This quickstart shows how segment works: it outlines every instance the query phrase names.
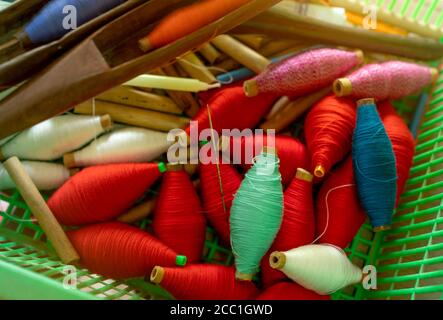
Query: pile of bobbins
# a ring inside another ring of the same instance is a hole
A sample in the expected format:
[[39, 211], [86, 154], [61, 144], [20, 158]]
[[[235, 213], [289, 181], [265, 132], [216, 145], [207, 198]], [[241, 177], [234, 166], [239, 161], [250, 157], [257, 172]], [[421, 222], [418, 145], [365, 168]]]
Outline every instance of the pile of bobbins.
[[[120, 160], [103, 162], [76, 162], [75, 155], [88, 144], [100, 143], [100, 134], [111, 135], [121, 130], [118, 124], [125, 125], [128, 130], [142, 128], [159, 134], [152, 139], [162, 139], [169, 130], [180, 128], [185, 130], [192, 118], [198, 118], [202, 112], [209, 112], [209, 127], [221, 120], [209, 111], [209, 105], [226, 88], [231, 88], [254, 75], [267, 71], [273, 62], [302, 53], [313, 45], [290, 40], [275, 40], [259, 35], [244, 34], [240, 35], [222, 35], [179, 58], [175, 62], [152, 71], [150, 75], [162, 77], [170, 82], [169, 86], [153, 88], [143, 86], [121, 85], [99, 95], [92, 100], [77, 105], [73, 110], [74, 114], [100, 116], [100, 121], [104, 130], [53, 159], [43, 161], [60, 161], [63, 156], [66, 168], [91, 167], [126, 162], [157, 162], [166, 160], [165, 154], [170, 144], [159, 146], [145, 154], [140, 151], [134, 151], [134, 158], [129, 157], [127, 161]], [[223, 203], [212, 203], [207, 207], [202, 195], [208, 191], [201, 175], [204, 164], [195, 165], [187, 164], [183, 166], [171, 164], [160, 170], [162, 175], [156, 183], [150, 183], [149, 188], [157, 195], [153, 197], [142, 192], [116, 216], [106, 221], [117, 221], [121, 223], [137, 225], [142, 221], [153, 216], [154, 222], [154, 235], [178, 254], [184, 254], [173, 240], [174, 230], [168, 228], [172, 225], [182, 228], [186, 221], [171, 221], [166, 218], [167, 213], [185, 211], [177, 201], [175, 209], [157, 201], [164, 198], [172, 202], [177, 198], [191, 208], [192, 223], [202, 228], [216, 220], [218, 212], [222, 215], [229, 211], [247, 167], [239, 166], [230, 168], [235, 186], [222, 185], [219, 173], [226, 169], [217, 164], [211, 169], [217, 179], [212, 180], [214, 192], [221, 192]], [[202, 253], [204, 239], [200, 234], [196, 246], [202, 246], [193, 251], [189, 267], [182, 268], [172, 265], [157, 265], [145, 274], [146, 278], [177, 294], [178, 298], [205, 298], [203, 288], [207, 283], [197, 275], [208, 270], [207, 276], [224, 277], [229, 284], [214, 283], [215, 289], [225, 286], [227, 297], [213, 293], [216, 298], [230, 298], [249, 299], [256, 298], [259, 292], [255, 286], [234, 280], [234, 269], [203, 265], [195, 255], [195, 251]], [[349, 80], [340, 79], [307, 94], [291, 96], [277, 96], [270, 98], [272, 102], [252, 128], [274, 129], [282, 136], [294, 136], [297, 126], [312, 106], [334, 91], [340, 96], [345, 92], [352, 92]], [[71, 244], [54, 218], [50, 208], [39, 198], [38, 191], [32, 185], [32, 172], [21, 169], [17, 159], [13, 158], [5, 167], [52, 242], [61, 259], [66, 263], [77, 263], [82, 257]], [[329, 173], [306, 164], [303, 180], [313, 184], [320, 190]], [[311, 290], [295, 286], [287, 289], [288, 295], [296, 298], [323, 299]], [[187, 82], [182, 78], [192, 78], [208, 85], [201, 84], [201, 88], [213, 89], [197, 93], [195, 88], [186, 90]], [[284, 264], [275, 264], [275, 256], [284, 257], [283, 253], [273, 254], [269, 252], [271, 268], [280, 269]], [[334, 168], [339, 170], [350, 152], [350, 148], [342, 156]], [[187, 296], [187, 286], [175, 288], [173, 281], [183, 281], [191, 287]], [[214, 216], [206, 221], [202, 218], [205, 211], [213, 211]], [[123, 159], [115, 150], [105, 156]], [[162, 189], [166, 179], [171, 179], [169, 189]], [[187, 190], [185, 198], [181, 193], [180, 188], [185, 183]], [[317, 227], [317, 236], [322, 237], [325, 230]], [[163, 215], [161, 226], [156, 223], [156, 217]], [[361, 64], [364, 58], [359, 51], [356, 56]], [[247, 82], [245, 95], [247, 97], [251, 82]], [[361, 215], [358, 215], [356, 225], [362, 225]], [[39, 217], [36, 213], [43, 210], [47, 216]], [[295, 178], [297, 167], [288, 183]], [[91, 156], [99, 158], [103, 154], [97, 153]], [[352, 185], [354, 177], [345, 182]], [[230, 245], [225, 235], [224, 245]], [[276, 250], [286, 250], [295, 248], [276, 248]], [[225, 222], [224, 231], [230, 233]], [[279, 284], [286, 283], [287, 279], [280, 280]], [[314, 211], [321, 207], [317, 202]], [[256, 86], [252, 95], [258, 94]], [[313, 205], [319, 200], [311, 199]], [[211, 225], [218, 232], [217, 226]], [[30, 160], [24, 156], [22, 160]], [[434, 69], [431, 76], [435, 77]]]

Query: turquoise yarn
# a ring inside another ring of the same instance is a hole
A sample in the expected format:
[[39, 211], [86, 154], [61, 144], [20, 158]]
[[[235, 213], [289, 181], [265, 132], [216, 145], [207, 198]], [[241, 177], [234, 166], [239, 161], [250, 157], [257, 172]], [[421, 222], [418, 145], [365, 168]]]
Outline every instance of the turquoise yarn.
[[356, 183], [359, 197], [363, 207], [366, 211], [374, 228], [388, 227], [391, 223], [393, 213], [396, 201], [397, 184], [396, 161], [391, 142], [377, 111], [375, 103], [365, 102], [357, 108], [357, 121], [353, 139], [353, 163]]
[[271, 246], [281, 226], [283, 211], [283, 190], [279, 168], [279, 158], [274, 154], [264, 152], [257, 157], [254, 164], [247, 173], [233, 201], [230, 218], [231, 246], [235, 258], [236, 272], [236, 278], [243, 280], [251, 280], [253, 275], [257, 273], [261, 260]]

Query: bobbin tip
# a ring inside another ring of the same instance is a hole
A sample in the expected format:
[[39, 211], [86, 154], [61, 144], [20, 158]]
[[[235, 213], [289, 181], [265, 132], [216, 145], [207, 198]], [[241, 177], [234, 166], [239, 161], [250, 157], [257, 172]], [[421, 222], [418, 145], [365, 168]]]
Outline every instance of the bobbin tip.
[[342, 78], [335, 80], [333, 84], [333, 91], [337, 97], [349, 96], [352, 92], [352, 85], [351, 81], [347, 78]]
[[297, 168], [296, 177], [297, 179], [309, 182], [312, 182], [313, 178], [313, 175], [309, 172], [306, 170], [302, 168]]
[[144, 52], [152, 51], [153, 47], [150, 42], [148, 37], [146, 37], [144, 38], [139, 40], [138, 42], [139, 48]]
[[248, 274], [242, 273], [238, 271], [236, 271], [235, 276], [236, 279], [242, 281], [252, 281], [252, 279], [254, 275], [252, 274]]
[[375, 104], [375, 99], [373, 98], [363, 98], [365, 99], [361, 99], [357, 101], [357, 107], [358, 107], [370, 104]]
[[64, 155], [63, 156], [63, 162], [65, 167], [69, 169], [72, 168], [76, 167], [75, 153], [68, 153]]
[[284, 267], [286, 263], [286, 257], [284, 253], [282, 252], [276, 251], [272, 253], [269, 258], [269, 262], [270, 266], [274, 269], [280, 269]]
[[391, 226], [389, 225], [381, 225], [383, 226], [378, 226], [373, 228], [373, 231], [377, 233], [380, 232], [388, 230], [392, 229], [391, 228]]
[[364, 61], [364, 54], [362, 50], [355, 50], [354, 52], [356, 56], [359, 63], [360, 64], [362, 64]]
[[110, 130], [113, 126], [113, 122], [111, 116], [108, 114], [106, 114], [100, 117], [100, 122], [102, 127], [105, 131]]
[[439, 74], [439, 73], [438, 69], [434, 68], [431, 68], [430, 70], [432, 78], [432, 82], [433, 82], [437, 81]]
[[150, 276], [150, 281], [155, 284], [160, 284], [162, 281], [164, 277], [164, 272], [165, 274], [164, 268], [159, 266], [157, 266], [153, 268], [153, 269]]
[[262, 153], [272, 154], [275, 155], [277, 154], [277, 150], [276, 147], [264, 146], [262, 150]]
[[80, 169], [78, 168], [72, 168], [74, 169], [69, 169], [69, 173], [70, 177], [71, 177], [80, 172]]
[[170, 163], [166, 164], [166, 169], [168, 172], [172, 172], [181, 171], [184, 169], [184, 165], [183, 164], [175, 163]]
[[317, 178], [322, 178], [324, 177], [326, 172], [325, 173], [325, 169], [322, 165], [318, 165], [315, 167], [314, 174]]
[[177, 255], [176, 260], [176, 265], [179, 266], [185, 266], [187, 262], [187, 257], [182, 255]]
[[250, 80], [245, 81], [243, 86], [245, 95], [248, 97], [253, 97], [257, 96], [259, 92], [258, 90], [258, 86], [256, 80], [252, 79]]

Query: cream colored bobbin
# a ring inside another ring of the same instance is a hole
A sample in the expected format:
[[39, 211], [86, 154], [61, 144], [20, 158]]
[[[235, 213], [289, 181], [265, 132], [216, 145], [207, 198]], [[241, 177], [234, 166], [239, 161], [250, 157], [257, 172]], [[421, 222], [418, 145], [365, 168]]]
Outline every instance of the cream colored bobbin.
[[264, 146], [262, 150], [263, 153], [272, 154], [276, 155], [277, 154], [277, 150], [276, 147]]
[[184, 166], [185, 165], [181, 164], [168, 163], [166, 166], [168, 172], [173, 172], [180, 171], [184, 170]]
[[74, 168], [77, 166], [75, 158], [75, 154], [73, 153], [68, 153], [64, 155], [63, 156], [63, 162], [65, 167], [69, 169]]
[[365, 99], [361, 99], [357, 101], [357, 107], [358, 107], [370, 104], [375, 104], [375, 99], [373, 98], [363, 98]]
[[254, 97], [258, 95], [259, 93], [258, 85], [257, 84], [256, 80], [252, 79], [244, 82], [244, 91], [246, 96], [249, 97]]
[[382, 226], [375, 227], [374, 226], [373, 231], [377, 233], [380, 232], [388, 230], [392, 229], [391, 228], [391, 226], [389, 225], [384, 225]]
[[286, 262], [286, 257], [284, 253], [277, 251], [275, 251], [270, 255], [269, 260], [270, 266], [274, 269], [281, 269], [285, 266]]
[[164, 272], [165, 274], [164, 268], [159, 266], [156, 266], [152, 271], [150, 277], [150, 281], [155, 284], [160, 284], [162, 281], [164, 277]]
[[306, 170], [301, 168], [297, 168], [296, 177], [297, 179], [302, 180], [309, 182], [312, 182], [313, 178], [313, 175], [309, 172]]
[[107, 114], [100, 117], [100, 122], [103, 129], [107, 131], [108, 130], [110, 130], [113, 126], [113, 122], [110, 115], [108, 114]]
[[439, 76], [439, 72], [438, 69], [434, 68], [431, 68], [430, 70], [432, 77], [432, 82], [433, 82], [437, 81]]
[[242, 281], [252, 281], [253, 275], [254, 274], [247, 274], [236, 271], [235, 276], [236, 279]]
[[336, 80], [335, 80], [333, 84], [333, 90], [336, 96], [339, 97], [348, 96], [352, 94], [352, 85], [351, 81], [347, 78], [341, 78]]
[[325, 169], [322, 165], [318, 165], [315, 167], [314, 174], [317, 178], [323, 178], [325, 175]]
[[355, 50], [354, 52], [359, 62], [359, 64], [362, 64], [364, 61], [364, 54], [362, 50]]
[[143, 52], [147, 52], [153, 49], [153, 48], [148, 38], [149, 37], [144, 37], [146, 38], [141, 39], [138, 41], [139, 47]]

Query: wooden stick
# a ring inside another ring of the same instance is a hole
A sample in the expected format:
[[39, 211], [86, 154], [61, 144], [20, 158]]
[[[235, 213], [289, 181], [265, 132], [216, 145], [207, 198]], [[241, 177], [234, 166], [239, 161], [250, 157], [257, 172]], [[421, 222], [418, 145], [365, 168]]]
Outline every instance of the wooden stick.
[[207, 68], [197, 55], [192, 52], [190, 52], [178, 59], [177, 62], [186, 72], [191, 77], [210, 84], [217, 82], [216, 78], [214, 76]]
[[150, 215], [153, 211], [155, 206], [156, 199], [150, 199], [134, 207], [127, 212], [122, 215], [117, 219], [118, 221], [130, 224], [137, 222], [144, 219]]
[[168, 97], [145, 92], [143, 91], [126, 86], [118, 86], [97, 96], [97, 99], [109, 102], [113, 102], [146, 109], [177, 114], [182, 114], [183, 111], [177, 105], [172, 99]]
[[246, 34], [242, 35], [235, 35], [236, 40], [237, 39], [249, 47], [255, 50], [259, 50], [266, 42], [266, 38], [261, 35]]
[[[200, 107], [192, 94], [188, 92], [182, 92], [178, 91], [166, 90], [168, 95], [188, 116], [193, 117], [196, 115]], [[179, 75], [177, 71], [173, 65], [168, 65], [157, 71], [159, 74], [164, 75], [177, 77]]]
[[283, 51], [291, 48], [301, 44], [296, 41], [290, 40], [275, 40], [277, 41], [272, 41], [270, 42], [266, 45], [261, 48], [258, 52], [262, 55], [266, 57], [271, 57]]
[[321, 90], [310, 95], [304, 96], [292, 101], [288, 104], [274, 117], [264, 123], [259, 127], [262, 129], [275, 129], [277, 133], [281, 131], [292, 123], [311, 107], [315, 103], [321, 99], [325, 96], [330, 93], [331, 89], [332, 88], [328, 87]]
[[199, 48], [199, 53], [212, 65], [220, 61], [222, 57], [222, 54], [212, 45], [208, 42], [207, 42]]
[[266, 120], [269, 120], [276, 116], [276, 115], [290, 103], [290, 100], [288, 96], [282, 96], [277, 100], [266, 117]]
[[[176, 128], [185, 128], [189, 123], [189, 118], [181, 117], [174, 115], [132, 107], [124, 105], [98, 100], [95, 100], [95, 114], [100, 115], [109, 114], [115, 122], [141, 127], [153, 130], [168, 132], [169, 131]], [[89, 100], [76, 106], [74, 110], [75, 113], [91, 115], [94, 112], [93, 107], [92, 100]]]
[[258, 74], [262, 72], [271, 62], [263, 56], [258, 53], [240, 42], [232, 37], [227, 35], [220, 35], [212, 40], [211, 43], [215, 45], [219, 49], [224, 52], [235, 60], [248, 68]]
[[40, 225], [50, 241], [61, 260], [66, 264], [73, 264], [79, 261], [80, 257], [72, 245], [64, 231], [56, 219], [43, 198], [22, 165], [17, 157], [13, 157], [4, 162], [4, 166], [12, 180], [13, 180], [24, 200], [33, 214], [37, 219]]

